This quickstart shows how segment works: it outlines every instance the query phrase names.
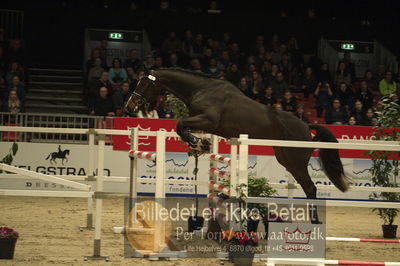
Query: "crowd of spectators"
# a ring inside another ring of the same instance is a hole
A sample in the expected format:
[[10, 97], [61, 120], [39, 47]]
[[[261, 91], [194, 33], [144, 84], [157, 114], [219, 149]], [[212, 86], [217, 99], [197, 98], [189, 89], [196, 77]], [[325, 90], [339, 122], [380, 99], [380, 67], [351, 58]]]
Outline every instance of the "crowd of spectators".
[[[381, 96], [392, 95], [394, 100], [398, 102], [400, 75], [396, 76], [382, 65], [378, 66], [376, 70], [367, 70], [363, 78], [357, 78], [355, 68], [350, 52], [345, 52], [333, 76], [327, 64], [314, 57], [308, 57], [302, 53], [301, 47], [294, 35], [285, 40], [276, 34], [267, 39], [262, 35], [256, 37], [252, 47], [249, 51], [242, 51], [240, 44], [231, 39], [229, 33], [225, 33], [220, 39], [205, 36], [201, 33], [194, 34], [188, 29], [180, 39], [175, 32], [170, 32], [165, 40], [151, 53], [142, 58], [137, 50], [132, 50], [130, 57], [123, 62], [116, 57], [109, 66], [106, 60], [107, 42], [103, 41], [92, 53], [91, 57], [87, 62], [87, 93], [90, 112], [96, 115], [120, 115], [122, 108], [139, 80], [145, 73], [144, 69], [156, 69], [164, 67], [179, 67], [208, 74], [213, 77], [226, 80], [236, 86], [247, 96], [263, 104], [292, 113], [307, 123], [310, 117], [316, 116], [319, 122], [330, 124], [372, 125], [376, 123], [375, 113], [379, 108], [379, 100]], [[158, 102], [148, 114], [138, 113], [137, 117], [174, 118], [172, 112], [161, 96]]]
[[26, 74], [24, 57], [21, 40], [8, 40], [4, 37], [5, 35], [4, 31], [0, 28], [0, 111], [6, 112], [17, 113], [24, 112], [25, 95], [26, 85], [25, 87]]

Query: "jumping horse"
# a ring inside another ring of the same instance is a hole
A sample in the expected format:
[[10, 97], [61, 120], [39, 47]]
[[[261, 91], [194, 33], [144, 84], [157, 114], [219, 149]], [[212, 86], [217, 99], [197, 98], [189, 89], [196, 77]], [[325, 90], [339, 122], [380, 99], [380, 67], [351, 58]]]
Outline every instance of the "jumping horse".
[[[337, 142], [335, 136], [325, 127], [318, 125], [308, 125], [289, 112], [281, 111], [259, 103], [246, 96], [236, 87], [228, 81], [212, 78], [207, 75], [178, 68], [161, 68], [140, 79], [135, 90], [126, 104], [125, 112], [133, 112], [139, 109], [145, 110], [149, 105], [153, 105], [159, 95], [161, 90], [165, 90], [173, 94], [185, 103], [189, 111], [189, 117], [179, 120], [176, 127], [177, 133], [182, 139], [190, 145], [195, 145], [199, 140], [189, 132], [193, 130], [200, 130], [226, 138], [238, 138], [240, 134], [248, 134], [249, 138], [258, 139]], [[308, 199], [316, 199], [317, 190], [309, 175], [307, 168], [313, 149], [305, 148], [273, 147], [277, 161], [289, 171], [301, 186]], [[348, 182], [337, 149], [320, 149], [319, 153], [324, 172], [335, 186], [344, 193], [348, 188]], [[312, 137], [310, 130], [316, 130], [316, 136]], [[314, 222], [318, 222], [318, 217], [314, 217]]]

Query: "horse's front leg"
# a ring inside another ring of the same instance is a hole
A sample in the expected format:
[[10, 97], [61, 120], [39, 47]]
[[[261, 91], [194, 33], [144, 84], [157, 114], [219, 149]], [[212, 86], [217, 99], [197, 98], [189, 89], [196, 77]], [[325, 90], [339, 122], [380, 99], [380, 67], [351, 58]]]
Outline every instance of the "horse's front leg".
[[198, 115], [191, 117], [185, 118], [178, 121], [176, 129], [177, 129], [177, 133], [181, 138], [181, 139], [186, 142], [191, 146], [195, 146], [198, 142], [198, 138], [192, 134], [191, 135], [190, 130], [200, 130], [208, 132], [210, 132], [210, 130], [215, 129], [217, 125], [204, 114], [200, 114], [202, 115]]

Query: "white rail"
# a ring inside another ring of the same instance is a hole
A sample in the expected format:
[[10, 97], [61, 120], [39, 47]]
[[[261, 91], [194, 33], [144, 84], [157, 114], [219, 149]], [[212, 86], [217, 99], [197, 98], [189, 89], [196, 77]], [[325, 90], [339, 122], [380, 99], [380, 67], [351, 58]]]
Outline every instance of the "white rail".
[[[311, 199], [313, 200], [307, 199], [295, 199], [296, 205], [304, 205], [308, 203], [313, 204], [317, 206], [321, 206], [350, 207], [354, 207], [377, 208], [393, 208], [395, 209], [400, 208], [400, 202], [395, 202], [373, 201], [362, 201], [340, 200], [321, 200]], [[267, 204], [273, 202], [281, 203], [284, 204], [288, 204], [293, 203], [293, 200], [288, 199], [284, 198], [269, 198], [253, 197], [249, 197], [244, 200], [249, 203], [254, 203]]]
[[11, 172], [22, 175], [23, 176], [42, 180], [62, 185], [77, 189], [83, 191], [91, 191], [91, 186], [68, 180], [54, 176], [47, 175], [40, 173], [35, 172], [20, 168], [1, 163], [0, 164], [0, 170], [8, 171]]
[[302, 148], [310, 148], [319, 149], [323, 148], [330, 149], [343, 149], [362, 150], [385, 151], [400, 151], [400, 144], [378, 144], [370, 143], [372, 144], [352, 143], [344, 143], [322, 142], [298, 141], [275, 140], [253, 139], [243, 139], [239, 138], [238, 140], [241, 145], [246, 145], [269, 146], [281, 147]]

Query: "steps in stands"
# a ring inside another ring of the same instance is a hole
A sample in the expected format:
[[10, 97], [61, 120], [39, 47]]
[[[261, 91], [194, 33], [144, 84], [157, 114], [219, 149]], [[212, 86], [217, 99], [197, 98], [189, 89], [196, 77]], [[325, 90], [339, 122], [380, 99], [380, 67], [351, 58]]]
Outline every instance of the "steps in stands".
[[28, 91], [26, 97], [26, 112], [43, 113], [54, 113], [87, 114], [87, 109], [83, 95], [84, 83], [83, 72], [79, 67], [63, 66], [46, 66], [44, 67], [33, 67], [28, 69], [29, 73], [29, 82]]

